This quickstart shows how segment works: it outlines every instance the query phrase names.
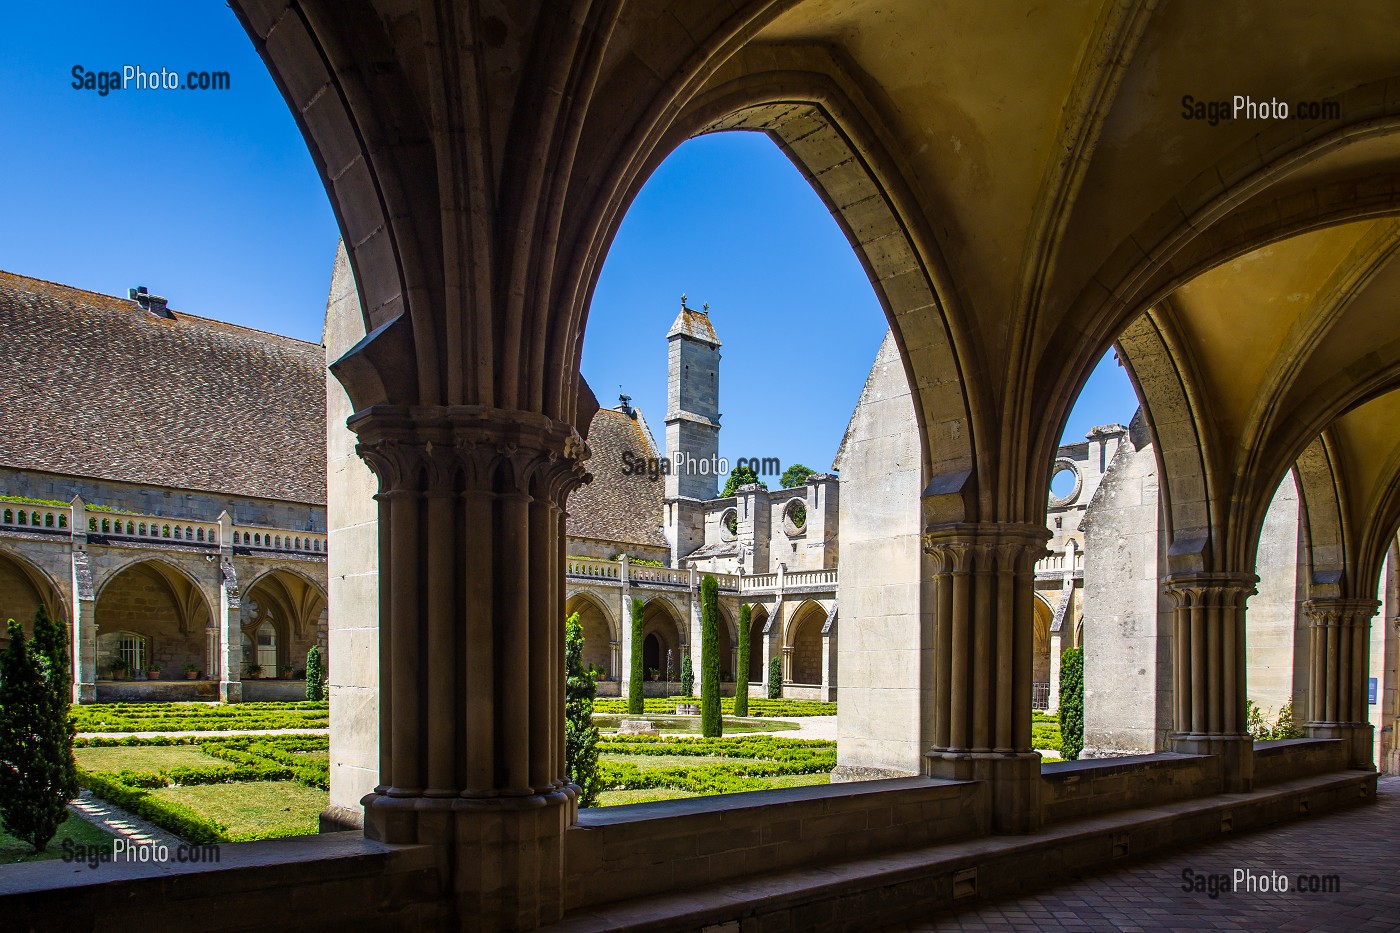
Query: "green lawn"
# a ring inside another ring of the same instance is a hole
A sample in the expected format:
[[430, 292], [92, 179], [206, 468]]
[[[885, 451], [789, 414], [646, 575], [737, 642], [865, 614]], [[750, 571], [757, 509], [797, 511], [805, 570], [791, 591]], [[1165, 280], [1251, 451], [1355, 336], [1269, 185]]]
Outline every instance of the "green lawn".
[[318, 831], [318, 815], [328, 806], [328, 792], [287, 781], [256, 781], [251, 782], [158, 788], [152, 792], [154, 796], [186, 806], [203, 816], [224, 825], [231, 841], [287, 835], [313, 834]]
[[699, 795], [689, 791], [673, 788], [653, 788], [651, 789], [604, 791], [599, 796], [599, 805], [604, 807], [655, 802], [660, 801], [695, 797]]
[[183, 745], [167, 746], [140, 746], [86, 747], [76, 748], [74, 752], [77, 765], [87, 771], [117, 772], [126, 769], [139, 772], [148, 772], [178, 767], [231, 769], [232, 766], [201, 752], [197, 746]]
[[114, 837], [85, 819], [70, 813], [64, 823], [60, 825], [54, 838], [48, 843], [45, 852], [35, 853], [29, 843], [19, 840], [0, 829], [0, 865], [60, 858], [63, 853], [62, 843], [67, 840], [76, 845], [89, 846], [107, 846]]
[[622, 764], [631, 764], [642, 770], [679, 766], [687, 766], [724, 765], [733, 763], [735, 759], [717, 756], [662, 755], [605, 753], [601, 756], [602, 760]]

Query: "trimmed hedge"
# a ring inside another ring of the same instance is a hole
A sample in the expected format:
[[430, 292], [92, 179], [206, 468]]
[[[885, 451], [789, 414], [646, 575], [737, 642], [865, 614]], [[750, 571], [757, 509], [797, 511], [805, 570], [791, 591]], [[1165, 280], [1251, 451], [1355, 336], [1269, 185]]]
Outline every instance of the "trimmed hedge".
[[[837, 703], [801, 700], [748, 698], [748, 717], [785, 718], [837, 715]], [[670, 697], [666, 698], [646, 698], [643, 713], [658, 715], [675, 715], [676, 703], [696, 703], [697, 697]], [[626, 699], [602, 698], [595, 701], [594, 708], [595, 713], [625, 714], [629, 712]], [[726, 697], [721, 699], [721, 710], [726, 715], [733, 715], [734, 698]]]
[[720, 757], [742, 759], [731, 763], [642, 769], [630, 763], [601, 761], [599, 774], [602, 787], [609, 790], [640, 790], [666, 787], [685, 790], [699, 794], [717, 794], [765, 789], [769, 785], [760, 778], [828, 772], [836, 766], [835, 742], [756, 736], [744, 736], [731, 739], [639, 736], [630, 736], [600, 743], [600, 751], [616, 754]]
[[80, 782], [92, 791], [94, 795], [170, 831], [190, 843], [205, 844], [230, 841], [226, 827], [222, 824], [204, 817], [183, 805], [156, 797], [146, 789], [128, 785], [117, 776], [112, 774], [87, 772], [79, 769]]
[[1061, 737], [1061, 753], [1066, 760], [1077, 760], [1083, 748], [1083, 707], [1084, 695], [1083, 672], [1083, 648], [1071, 648], [1062, 652], [1059, 683], [1060, 689], [1060, 706], [1059, 713]]
[[252, 729], [323, 728], [328, 726], [329, 714], [327, 701], [294, 701], [232, 704], [172, 703], [151, 704], [137, 703], [95, 704], [71, 708], [70, 716], [79, 732], [195, 731]]

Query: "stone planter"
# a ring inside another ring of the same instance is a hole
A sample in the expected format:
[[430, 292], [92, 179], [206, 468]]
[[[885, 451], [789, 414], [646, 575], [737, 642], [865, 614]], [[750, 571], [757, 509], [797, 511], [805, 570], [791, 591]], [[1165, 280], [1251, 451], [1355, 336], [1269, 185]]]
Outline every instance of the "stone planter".
[[199, 672], [195, 671], [186, 671], [185, 674], [185, 679], [190, 680], [195, 680], [199, 677]]
[[146, 677], [148, 681], [155, 681], [160, 679], [160, 670], [148, 670], [146, 673]]

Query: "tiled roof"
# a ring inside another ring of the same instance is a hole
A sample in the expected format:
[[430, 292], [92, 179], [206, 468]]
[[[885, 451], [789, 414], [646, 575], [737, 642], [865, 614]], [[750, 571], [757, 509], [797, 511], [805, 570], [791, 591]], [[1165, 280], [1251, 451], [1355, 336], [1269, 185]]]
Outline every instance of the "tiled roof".
[[623, 473], [629, 467], [624, 452], [642, 460], [659, 457], [654, 444], [641, 420], [616, 409], [600, 409], [592, 419], [587, 441], [591, 455], [585, 465], [594, 479], [572, 493], [568, 499], [567, 535], [659, 547], [667, 546], [661, 527], [663, 518], [664, 476], [652, 481], [646, 476]]
[[125, 300], [0, 271], [0, 328], [5, 348], [0, 354], [0, 465], [109, 480], [313, 504], [325, 504], [325, 358], [321, 346], [173, 311], [165, 318]]
[[694, 310], [683, 306], [667, 334], [667, 338], [680, 334], [717, 346], [721, 345], [707, 312]]

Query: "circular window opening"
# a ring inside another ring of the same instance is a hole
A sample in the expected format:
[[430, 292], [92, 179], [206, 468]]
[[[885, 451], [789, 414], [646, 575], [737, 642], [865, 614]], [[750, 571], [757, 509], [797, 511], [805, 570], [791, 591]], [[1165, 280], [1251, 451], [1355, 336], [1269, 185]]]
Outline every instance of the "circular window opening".
[[788, 503], [784, 510], [783, 516], [785, 532], [790, 536], [800, 535], [804, 532], [807, 518], [805, 501], [797, 498]]
[[724, 540], [731, 541], [736, 538], [738, 526], [737, 519], [737, 513], [734, 509], [730, 509], [725, 512], [721, 518], [721, 534]]
[[1056, 461], [1052, 468], [1050, 483], [1050, 506], [1063, 506], [1072, 503], [1078, 496], [1081, 490], [1082, 478], [1074, 464], [1070, 460], [1061, 459]]

